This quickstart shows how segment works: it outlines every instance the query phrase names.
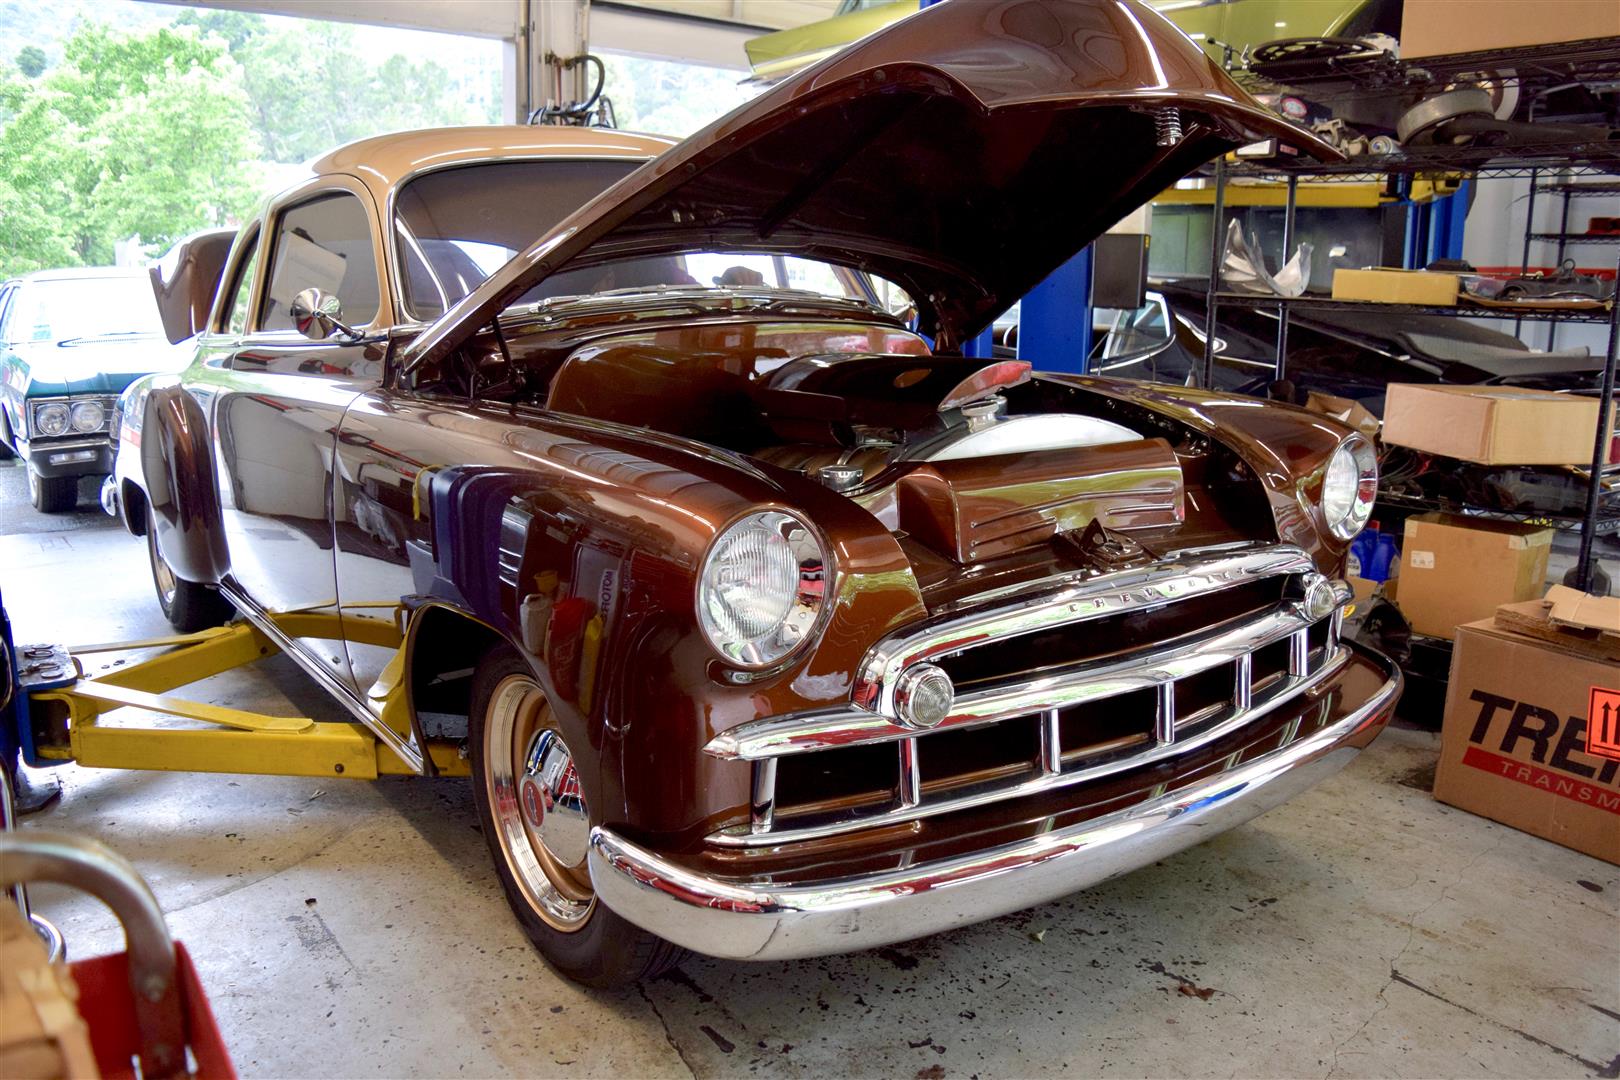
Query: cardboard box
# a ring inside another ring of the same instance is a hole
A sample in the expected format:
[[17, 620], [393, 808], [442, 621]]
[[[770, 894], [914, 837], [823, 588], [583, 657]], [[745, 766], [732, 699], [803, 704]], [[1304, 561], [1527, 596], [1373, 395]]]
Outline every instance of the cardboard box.
[[1588, 741], [1620, 724], [1620, 665], [1567, 650], [1557, 642], [1526, 637], [1483, 620], [1458, 629], [1443, 720], [1441, 753], [1433, 794], [1442, 801], [1613, 863], [1620, 863], [1620, 746], [1611, 757], [1601, 744]]
[[[1620, 666], [1620, 628], [1599, 630], [1585, 625], [1574, 625], [1559, 621], [1551, 597], [1559, 591], [1574, 592], [1561, 586], [1553, 586], [1547, 599], [1507, 604], [1498, 607], [1494, 617], [1495, 627], [1522, 635], [1557, 642], [1560, 647], [1594, 659], [1605, 660]], [[1609, 601], [1620, 604], [1620, 598], [1609, 597]]]
[[1400, 38], [1400, 56], [1410, 58], [1539, 45], [1620, 35], [1620, 4], [1606, 0], [1404, 0]]
[[1538, 598], [1543, 594], [1553, 530], [1549, 528], [1428, 513], [1407, 518], [1402, 553], [1399, 607], [1416, 633], [1452, 639], [1458, 626], [1492, 616], [1499, 605]]
[[1598, 399], [1524, 388], [1459, 386], [1393, 383], [1388, 385], [1382, 436], [1384, 442], [1482, 464], [1535, 465], [1590, 465], [1598, 417]]
[[1335, 269], [1332, 281], [1332, 299], [1389, 303], [1455, 306], [1459, 295], [1459, 275], [1426, 271], [1383, 268], [1361, 269]]
[[1311, 391], [1308, 395], [1305, 409], [1332, 418], [1372, 439], [1379, 435], [1380, 420], [1359, 402], [1352, 399]]

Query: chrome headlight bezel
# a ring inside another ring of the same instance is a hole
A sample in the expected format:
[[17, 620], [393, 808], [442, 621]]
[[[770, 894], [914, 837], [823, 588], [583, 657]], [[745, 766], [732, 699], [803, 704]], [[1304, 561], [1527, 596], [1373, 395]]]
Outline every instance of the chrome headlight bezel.
[[53, 438], [68, 434], [71, 430], [71, 413], [70, 404], [65, 401], [45, 401], [33, 403], [30, 414], [32, 434], [37, 437]]
[[716, 534], [699, 565], [695, 594], [697, 623], [705, 639], [721, 660], [731, 666], [754, 672], [778, 666], [800, 652], [815, 638], [827, 609], [825, 591], [832, 574], [825, 543], [813, 526], [789, 511], [771, 508], [744, 513]]
[[1325, 528], [1336, 539], [1347, 542], [1355, 538], [1370, 522], [1377, 493], [1379, 475], [1376, 451], [1368, 440], [1360, 434], [1352, 434], [1339, 444], [1323, 469], [1320, 493], [1317, 502], [1318, 513]]
[[93, 434], [105, 429], [107, 423], [108, 415], [105, 403], [100, 399], [76, 399], [70, 403], [70, 427], [75, 434]]

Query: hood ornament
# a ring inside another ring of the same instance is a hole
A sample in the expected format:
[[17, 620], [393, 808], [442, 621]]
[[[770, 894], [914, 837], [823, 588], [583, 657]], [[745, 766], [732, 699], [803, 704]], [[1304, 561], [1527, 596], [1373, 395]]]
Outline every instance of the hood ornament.
[[1083, 531], [1062, 533], [1059, 540], [1092, 567], [1101, 571], [1117, 570], [1136, 564], [1152, 562], [1158, 557], [1128, 535], [1108, 528], [1094, 518]]

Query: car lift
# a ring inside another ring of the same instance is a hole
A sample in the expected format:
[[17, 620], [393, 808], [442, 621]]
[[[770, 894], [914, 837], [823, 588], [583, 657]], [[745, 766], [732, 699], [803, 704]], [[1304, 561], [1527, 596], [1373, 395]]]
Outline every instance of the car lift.
[[[54, 646], [18, 646], [15, 651], [18, 690], [15, 722], [24, 762], [37, 768], [72, 761], [85, 767], [368, 779], [384, 775], [414, 775], [419, 772], [361, 722], [326, 722], [251, 712], [174, 696], [175, 690], [281, 652], [272, 638], [246, 619], [194, 633], [65, 649]], [[392, 620], [340, 620], [335, 614], [300, 610], [265, 615], [283, 636], [340, 639], [343, 635], [397, 650], [377, 686], [385, 688], [378, 720], [406, 740], [412, 739], [404, 679], [405, 652], [397, 607]], [[429, 771], [438, 775], [469, 775], [469, 765], [453, 745], [428, 743]], [[94, 674], [85, 674], [82, 658], [155, 649], [165, 650], [133, 661], [113, 660]], [[36, 729], [65, 734], [66, 740], [36, 746]], [[127, 706], [157, 715], [133, 716], [117, 712]]]

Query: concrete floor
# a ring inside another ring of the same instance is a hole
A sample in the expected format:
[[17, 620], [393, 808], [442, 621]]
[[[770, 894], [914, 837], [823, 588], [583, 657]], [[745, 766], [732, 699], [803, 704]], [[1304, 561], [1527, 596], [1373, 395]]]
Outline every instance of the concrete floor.
[[[507, 911], [487, 861], [466, 782], [399, 779], [374, 783], [61, 769], [66, 797], [26, 826], [87, 833], [114, 846], [142, 869], [196, 960], [237, 1066], [245, 1076], [590, 1076], [875, 1075], [925, 1078], [1054, 1074], [1129, 1076], [1620, 1076], [1620, 869], [1437, 803], [1427, 794], [1438, 742], [1428, 731], [1393, 728], [1347, 771], [1284, 808], [1160, 864], [1058, 903], [931, 939], [857, 955], [761, 966], [693, 958], [678, 973], [629, 992], [594, 994], [557, 979], [530, 948]], [[26, 505], [19, 470], [0, 466], [0, 586], [20, 640], [99, 641], [163, 631], [140, 544], [97, 514], [45, 519]], [[273, 660], [209, 684], [210, 699], [342, 720], [289, 662]], [[121, 933], [97, 902], [39, 887], [35, 905], [63, 929], [76, 956], [114, 951]]]

